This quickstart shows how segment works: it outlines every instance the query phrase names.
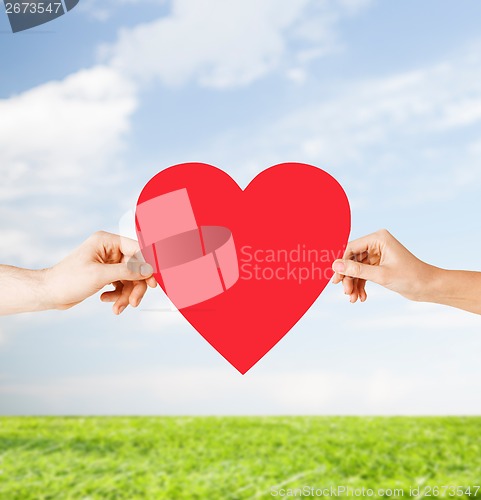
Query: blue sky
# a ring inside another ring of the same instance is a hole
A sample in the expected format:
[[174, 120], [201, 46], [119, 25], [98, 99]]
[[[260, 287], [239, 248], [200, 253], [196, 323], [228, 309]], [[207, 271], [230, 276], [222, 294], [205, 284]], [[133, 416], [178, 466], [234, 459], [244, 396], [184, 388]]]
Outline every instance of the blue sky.
[[[50, 266], [96, 229], [119, 231], [119, 221], [133, 206], [142, 187], [154, 173], [171, 164], [194, 160], [215, 164], [230, 173], [241, 185], [272, 164], [290, 160], [311, 163], [327, 170], [341, 182], [352, 202], [354, 238], [385, 226], [421, 258], [441, 267], [479, 269], [481, 169], [481, 5], [477, 2], [348, 0], [173, 0], [82, 0], [75, 10], [53, 22], [29, 32], [11, 35], [6, 16], [0, 14], [0, 262], [29, 267]], [[167, 305], [159, 289], [150, 293], [143, 308], [117, 318], [95, 297], [71, 311], [0, 318], [0, 413], [116, 414], [313, 413], [388, 414], [481, 413], [480, 317], [438, 306], [412, 303], [372, 285], [368, 303], [351, 305], [336, 287], [330, 286], [292, 332], [243, 378], [174, 312], [154, 312], [149, 309]]]

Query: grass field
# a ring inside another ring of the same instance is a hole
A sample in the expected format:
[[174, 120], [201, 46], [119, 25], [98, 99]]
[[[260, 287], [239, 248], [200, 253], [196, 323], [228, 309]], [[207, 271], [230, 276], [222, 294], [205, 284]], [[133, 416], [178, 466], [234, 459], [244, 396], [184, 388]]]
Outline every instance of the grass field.
[[[121, 499], [188, 499], [193, 498], [220, 499], [267, 498], [301, 492], [291, 490], [304, 487], [323, 488], [343, 486], [354, 488], [373, 488], [376, 498], [380, 489], [403, 489], [396, 497], [414, 498], [418, 492], [409, 493], [414, 485], [447, 486], [471, 486], [471, 490], [440, 489], [439, 497], [481, 497], [473, 486], [481, 484], [481, 418], [457, 418], [251, 417], [172, 417], [142, 418], [0, 418], [0, 499], [11, 500], [68, 498]], [[436, 496], [437, 490], [420, 490], [420, 496]]]

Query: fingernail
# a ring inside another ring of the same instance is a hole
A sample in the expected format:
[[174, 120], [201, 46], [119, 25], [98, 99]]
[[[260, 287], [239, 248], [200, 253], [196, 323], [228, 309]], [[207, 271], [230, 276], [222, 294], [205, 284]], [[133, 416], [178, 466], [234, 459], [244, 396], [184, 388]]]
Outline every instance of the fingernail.
[[142, 264], [140, 268], [140, 272], [142, 276], [148, 276], [152, 275], [153, 271], [153, 269], [151, 265], [147, 263], [143, 264]]
[[126, 306], [121, 306], [119, 309], [118, 314], [120, 315], [126, 308]]
[[335, 261], [332, 266], [332, 269], [336, 272], [342, 273], [345, 269], [345, 266], [343, 262], [341, 261]]

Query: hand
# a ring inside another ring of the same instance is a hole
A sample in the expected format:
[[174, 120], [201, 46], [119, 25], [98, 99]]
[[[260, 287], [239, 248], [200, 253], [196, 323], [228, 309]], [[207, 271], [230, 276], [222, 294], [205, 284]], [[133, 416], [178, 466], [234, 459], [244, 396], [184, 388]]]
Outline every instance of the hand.
[[333, 283], [343, 282], [344, 293], [350, 296], [350, 302], [354, 303], [359, 299], [362, 303], [368, 298], [365, 288], [366, 280], [372, 281], [398, 293], [411, 300], [429, 300], [429, 287], [439, 269], [420, 260], [410, 252], [386, 230], [381, 230], [372, 234], [356, 240], [349, 243], [342, 259], [336, 260], [333, 264], [332, 268], [335, 272]]
[[67, 309], [72, 307], [98, 292], [107, 285], [112, 284], [115, 290], [104, 292], [101, 296], [101, 300], [105, 302], [113, 302], [113, 310], [115, 314], [121, 314], [129, 304], [133, 307], [137, 307], [140, 303], [148, 286], [155, 288], [156, 282], [152, 275], [153, 269], [148, 263], [137, 261], [135, 257], [140, 250], [137, 241], [104, 232], [97, 232], [88, 238], [84, 243], [58, 264], [45, 271], [44, 281], [46, 305], [45, 309]]

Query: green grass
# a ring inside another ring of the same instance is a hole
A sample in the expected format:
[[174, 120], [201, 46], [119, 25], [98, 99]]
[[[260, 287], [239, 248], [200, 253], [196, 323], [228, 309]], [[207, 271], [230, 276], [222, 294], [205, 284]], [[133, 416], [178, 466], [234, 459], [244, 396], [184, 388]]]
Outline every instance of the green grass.
[[1, 500], [67, 498], [118, 499], [220, 499], [273, 498], [271, 488], [329, 487], [343, 485], [352, 487], [404, 489], [404, 497], [410, 498], [409, 488], [415, 485], [444, 485], [467, 486], [481, 484], [481, 418], [454, 418], [256, 417], [108, 418], [30, 418], [0, 418], [0, 496]]

